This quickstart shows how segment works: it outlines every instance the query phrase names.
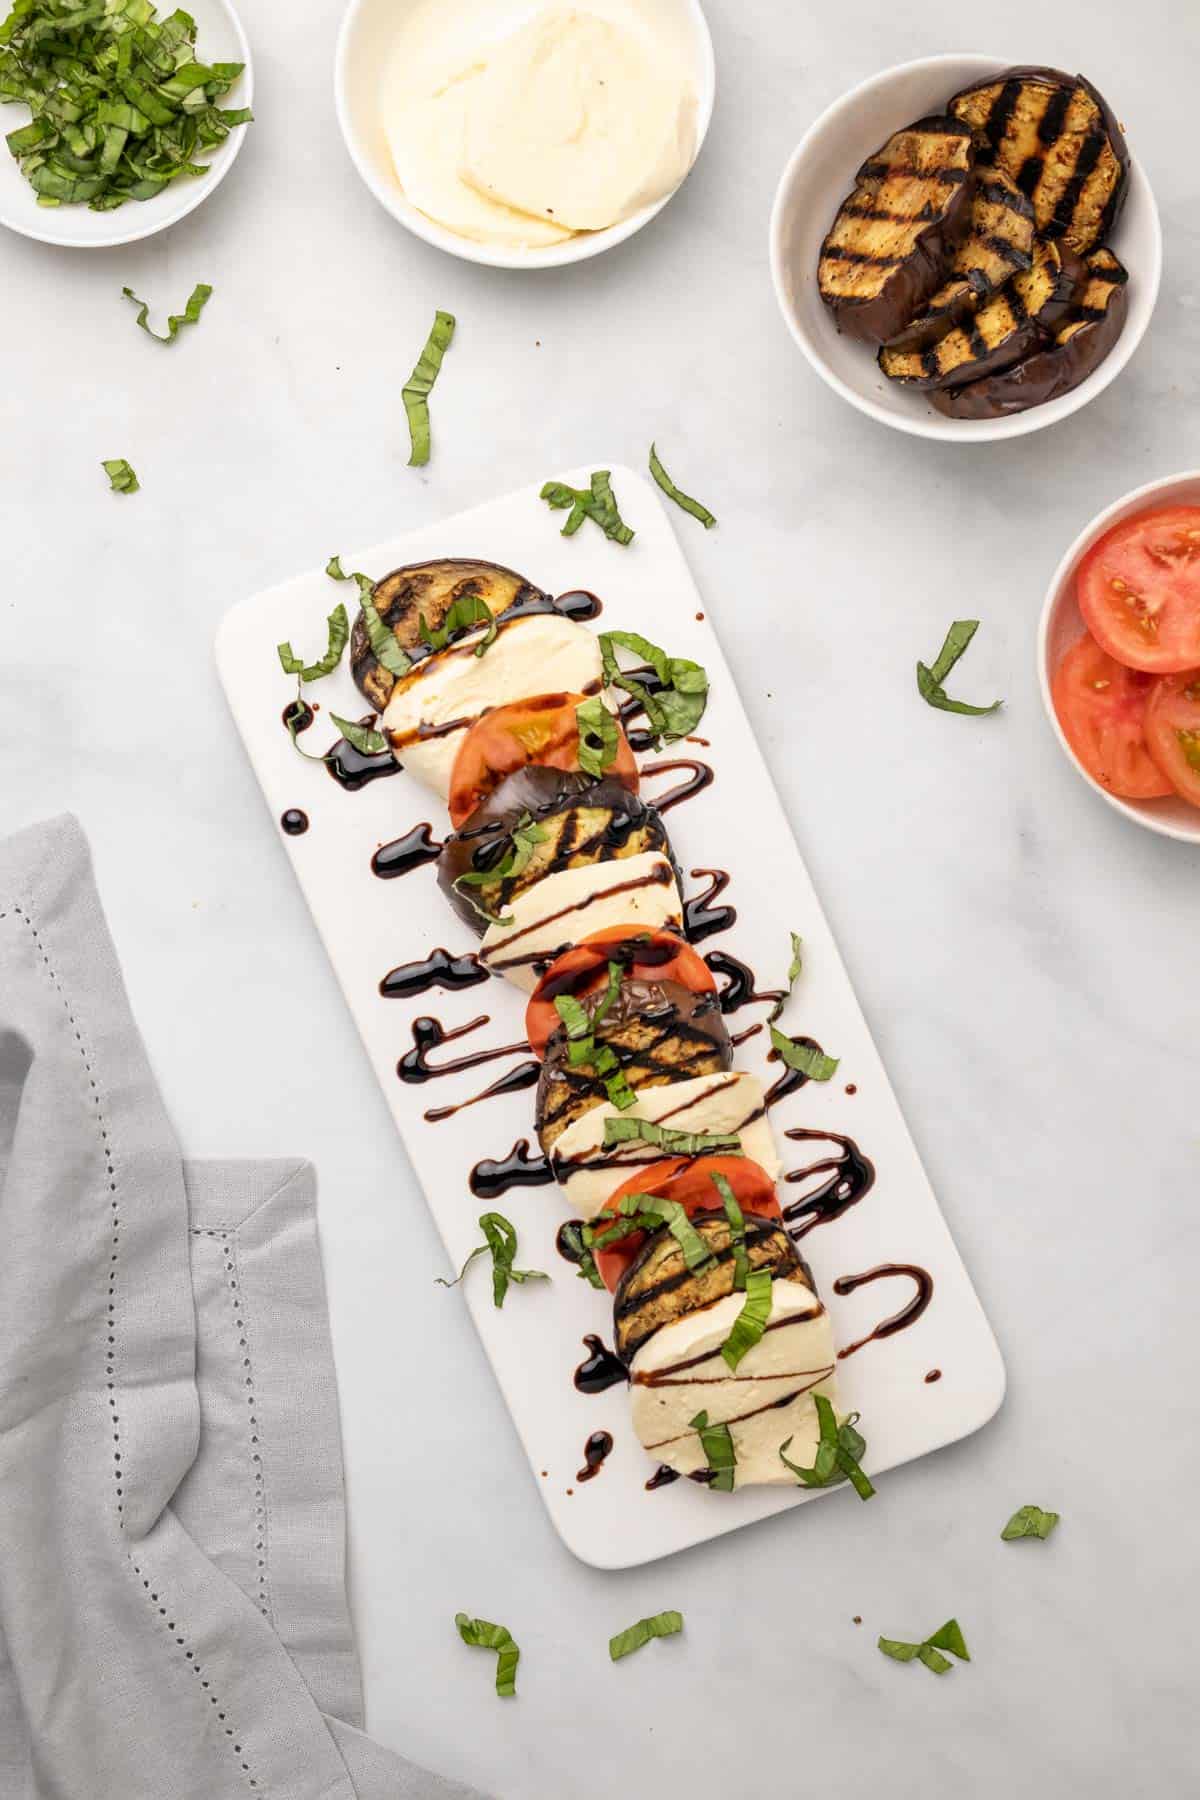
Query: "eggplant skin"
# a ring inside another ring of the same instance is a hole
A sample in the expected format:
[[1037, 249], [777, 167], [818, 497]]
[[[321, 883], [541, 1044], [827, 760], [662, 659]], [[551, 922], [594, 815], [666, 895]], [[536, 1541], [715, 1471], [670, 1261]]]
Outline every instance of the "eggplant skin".
[[[373, 587], [373, 601], [382, 621], [391, 629], [401, 649], [411, 656], [423, 646], [420, 617], [433, 629], [438, 630], [456, 599], [478, 597], [496, 617], [518, 602], [526, 607], [551, 600], [521, 575], [502, 566], [475, 559], [455, 558], [403, 566], [383, 576]], [[351, 633], [350, 660], [354, 680], [372, 707], [381, 713], [389, 701], [396, 677], [379, 665], [372, 651], [360, 610]]]
[[[657, 852], [669, 858], [681, 892], [683, 880], [674, 860], [665, 825], [656, 809], [616, 780], [530, 765], [505, 778], [460, 829], [445, 840], [438, 862], [438, 880], [443, 893], [465, 924], [482, 937], [487, 922], [479, 910], [503, 916], [517, 896], [551, 873]], [[466, 891], [454, 884], [463, 875], [497, 866], [511, 846], [511, 831], [526, 817], [544, 833], [519, 875], [473, 884]]]
[[1109, 250], [1101, 250], [1088, 260], [1093, 274], [1049, 345], [998, 376], [930, 395], [934, 408], [953, 419], [990, 420], [1021, 413], [1068, 394], [1101, 365], [1122, 333], [1127, 309], [1126, 272]]
[[881, 344], [899, 333], [939, 288], [970, 226], [974, 188], [974, 143], [970, 129], [947, 115], [920, 120], [893, 135], [859, 170], [853, 192], [844, 200], [823, 243], [818, 266], [818, 287], [840, 330], [869, 343]]
[[[596, 1035], [597, 1042], [614, 1050], [629, 1086], [636, 1090], [728, 1071], [733, 1065], [732, 1049], [716, 993], [697, 994], [671, 981], [652, 981], [638, 977], [624, 980]], [[570, 1065], [566, 1032], [557, 1030], [546, 1045], [535, 1101], [535, 1123], [540, 1146], [546, 1154], [570, 1124], [609, 1098], [603, 1081], [589, 1064]], [[601, 1001], [602, 990], [583, 1003], [591, 1010]]]
[[1050, 68], [1015, 67], [961, 91], [950, 100], [948, 111], [975, 131], [980, 160], [1004, 169], [1032, 200], [1039, 230], [1046, 238], [1059, 239], [1078, 254], [1086, 254], [1110, 233], [1126, 197], [1130, 157], [1122, 128], [1107, 101], [1085, 77]]
[[1009, 177], [997, 169], [977, 173], [970, 229], [953, 260], [949, 277], [936, 291], [922, 312], [888, 344], [893, 349], [924, 349], [978, 310], [979, 306], [1017, 272], [1031, 268], [1035, 239], [1033, 205]]
[[[619, 1282], [614, 1297], [614, 1338], [617, 1355], [627, 1363], [658, 1329], [712, 1305], [734, 1291], [734, 1262], [729, 1225], [723, 1211], [696, 1211], [691, 1222], [714, 1258], [696, 1271], [689, 1271], [677, 1240], [664, 1228], [651, 1235]], [[746, 1215], [745, 1243], [751, 1269], [769, 1268], [774, 1278], [795, 1281], [816, 1293], [811, 1272], [779, 1222]], [[592, 1225], [600, 1227], [607, 1215], [603, 1214]]]

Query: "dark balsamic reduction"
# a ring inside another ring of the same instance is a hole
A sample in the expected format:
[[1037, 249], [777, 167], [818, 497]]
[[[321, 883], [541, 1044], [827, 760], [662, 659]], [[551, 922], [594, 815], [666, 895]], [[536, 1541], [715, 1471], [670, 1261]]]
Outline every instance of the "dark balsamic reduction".
[[671, 1484], [680, 1478], [680, 1471], [664, 1464], [660, 1464], [656, 1471], [644, 1484], [646, 1491], [654, 1491], [660, 1488]]
[[297, 735], [310, 728], [314, 721], [315, 711], [312, 705], [299, 697], [289, 702], [283, 709], [281, 717], [285, 729], [291, 734]]
[[423, 1015], [414, 1020], [411, 1027], [414, 1047], [397, 1062], [397, 1073], [402, 1082], [419, 1085], [440, 1076], [457, 1072], [503, 1057], [520, 1053], [530, 1048], [524, 1039], [515, 1043], [454, 1058], [435, 1067], [430, 1066], [427, 1060], [430, 1050], [460, 1038], [489, 1023], [490, 1016], [484, 1014], [448, 1031], [437, 1018]]
[[731, 1046], [735, 1047], [739, 1046], [750, 1038], [761, 1033], [765, 1027], [759, 1022], [747, 1027], [737, 1033], [731, 1034], [729, 1039]]
[[302, 809], [292, 808], [285, 811], [281, 816], [280, 822], [281, 828], [286, 835], [293, 836], [302, 835], [308, 831], [310, 822], [308, 816]]
[[924, 1378], [926, 1384], [930, 1384], [939, 1381], [942, 1377], [942, 1370], [934, 1368], [927, 1372]]
[[767, 990], [760, 992], [755, 987], [756, 977], [752, 969], [738, 958], [723, 950], [706, 953], [704, 960], [714, 974], [725, 979], [725, 985], [719, 989], [718, 997], [721, 1013], [727, 1014], [738, 1010], [747, 1005], [763, 1001], [772, 1002], [786, 997], [784, 990]]
[[539, 1152], [530, 1154], [528, 1139], [518, 1139], [504, 1159], [483, 1159], [475, 1164], [469, 1176], [469, 1186], [473, 1194], [482, 1199], [495, 1200], [515, 1186], [535, 1187], [552, 1183], [553, 1175], [547, 1158]]
[[[765, 1105], [769, 1107], [785, 1099], [808, 1083], [811, 1077], [799, 1069], [785, 1066], [783, 1073], [766, 1092]], [[791, 1035], [791, 1043], [820, 1053], [822, 1048], [816, 1040], [807, 1035]], [[781, 1061], [778, 1052], [773, 1049], [768, 1055], [768, 1061]]]
[[[329, 776], [347, 791], [357, 791], [372, 782], [401, 772], [402, 766], [389, 749], [371, 755], [360, 752], [345, 737], [339, 737], [325, 754], [325, 765]], [[376, 714], [370, 713], [360, 722], [366, 727], [373, 727]]]
[[421, 822], [400, 838], [380, 846], [371, 859], [372, 872], [381, 879], [390, 880], [404, 875], [416, 868], [437, 860], [443, 846], [432, 835], [431, 825], [427, 822]]
[[[697, 758], [680, 758], [660, 761], [643, 765], [641, 772], [642, 778], [678, 770], [690, 770], [689, 776], [659, 798], [649, 798], [649, 803], [661, 814], [693, 797], [711, 785], [714, 779], [714, 772], [709, 764]], [[629, 739], [633, 749], [648, 748], [648, 744], [633, 743], [635, 734]]]
[[[585, 622], [598, 616], [602, 610], [602, 602], [599, 597], [587, 590], [569, 590], [552, 598], [550, 610], [576, 622]], [[515, 603], [506, 611], [506, 616], [514, 616], [524, 611], [546, 610], [528, 603]]]
[[891, 1336], [913, 1324], [924, 1313], [932, 1298], [934, 1282], [928, 1271], [917, 1265], [887, 1263], [857, 1275], [838, 1277], [833, 1284], [833, 1291], [840, 1296], [848, 1295], [860, 1287], [879, 1279], [897, 1276], [907, 1277], [915, 1283], [915, 1292], [907, 1305], [883, 1320], [868, 1334], [838, 1352], [839, 1359], [844, 1359], [871, 1342]]
[[603, 1464], [613, 1447], [613, 1437], [608, 1431], [600, 1430], [589, 1435], [584, 1448], [585, 1465], [577, 1472], [576, 1481], [580, 1483], [593, 1479], [600, 1471]]
[[684, 924], [686, 937], [694, 943], [733, 927], [737, 917], [736, 908], [727, 904], [718, 906], [713, 904], [729, 884], [729, 873], [719, 869], [693, 868], [690, 873], [693, 879], [709, 876], [711, 885], [702, 893], [684, 902]]
[[583, 1248], [580, 1233], [585, 1222], [581, 1219], [571, 1219], [563, 1223], [556, 1234], [555, 1245], [558, 1254], [566, 1261], [576, 1266], [582, 1264]]
[[489, 973], [473, 952], [454, 957], [442, 947], [433, 950], [426, 959], [394, 967], [379, 983], [379, 991], [384, 998], [410, 998], [424, 993], [435, 986], [454, 991], [472, 986], [489, 979]]
[[784, 1178], [787, 1183], [799, 1183], [818, 1175], [827, 1175], [826, 1180], [783, 1208], [783, 1217], [793, 1239], [798, 1241], [816, 1227], [839, 1219], [873, 1188], [876, 1172], [873, 1163], [863, 1155], [852, 1138], [835, 1132], [793, 1127], [783, 1134], [789, 1139], [820, 1142], [840, 1146], [840, 1154], [822, 1157], [810, 1164], [787, 1173]]
[[524, 1089], [536, 1084], [540, 1076], [541, 1064], [533, 1059], [521, 1062], [478, 1094], [456, 1104], [426, 1110], [423, 1116], [427, 1122], [438, 1122], [450, 1118], [463, 1109], [491, 1097], [498, 1097]]
[[582, 1392], [590, 1395], [599, 1393], [628, 1380], [628, 1372], [624, 1364], [617, 1355], [606, 1347], [596, 1334], [586, 1334], [582, 1340], [590, 1355], [575, 1369], [574, 1384]]

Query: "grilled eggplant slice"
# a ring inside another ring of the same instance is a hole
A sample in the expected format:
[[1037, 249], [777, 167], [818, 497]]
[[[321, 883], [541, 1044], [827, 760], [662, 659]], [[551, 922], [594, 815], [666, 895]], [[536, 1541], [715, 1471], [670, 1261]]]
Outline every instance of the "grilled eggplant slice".
[[[618, 781], [531, 765], [504, 779], [461, 829], [446, 840], [439, 858], [438, 883], [459, 916], [480, 936], [488, 923], [483, 915], [505, 916], [516, 897], [546, 876], [564, 871], [659, 851], [672, 861], [677, 885], [682, 886], [661, 814]], [[487, 875], [501, 866], [514, 846], [513, 832], [526, 819], [543, 834], [517, 873], [455, 885], [463, 875]]]
[[980, 160], [990, 162], [1012, 178], [1033, 203], [1039, 232], [1083, 256], [1101, 242], [1112, 228], [1125, 195], [1130, 160], [1123, 132], [1107, 102], [1085, 78], [1054, 69], [1021, 67], [959, 92], [950, 102], [949, 111], [975, 132]]
[[1032, 203], [1000, 169], [977, 174], [970, 232], [953, 259], [951, 276], [932, 297], [923, 311], [891, 341], [891, 349], [924, 349], [972, 314], [1016, 273], [1031, 268], [1035, 233]]
[[[502, 566], [471, 559], [448, 559], [401, 567], [380, 578], [372, 591], [376, 609], [406, 654], [413, 655], [422, 648], [421, 616], [432, 629], [439, 629], [455, 601], [470, 597], [479, 598], [495, 617], [518, 603], [533, 610], [539, 603], [549, 606], [551, 599], [517, 573]], [[352, 628], [350, 655], [353, 678], [372, 707], [381, 712], [388, 702], [396, 678], [376, 662], [360, 611]]]
[[940, 287], [971, 223], [975, 152], [970, 129], [948, 116], [924, 119], [894, 134], [858, 171], [854, 190], [843, 203], [822, 246], [818, 270], [819, 292], [842, 330], [871, 343], [885, 342], [903, 329]]
[[[636, 1090], [723, 1072], [732, 1066], [732, 1050], [716, 993], [697, 994], [675, 982], [638, 978], [626, 978], [596, 1031], [596, 1043], [613, 1049], [628, 1084]], [[560, 1030], [547, 1043], [537, 1091], [535, 1120], [541, 1148], [547, 1152], [571, 1123], [609, 1098], [603, 1080], [590, 1064], [570, 1065], [566, 1034]], [[595, 993], [582, 1003], [593, 1011], [603, 996]]]
[[1125, 322], [1127, 272], [1111, 252], [1102, 248], [1087, 259], [1087, 280], [1055, 332], [1052, 342], [1001, 374], [930, 396], [936, 409], [955, 419], [995, 419], [1028, 410], [1072, 391], [1103, 362], [1119, 336]]
[[1014, 276], [1004, 289], [981, 306], [973, 318], [923, 350], [901, 351], [886, 345], [879, 354], [880, 367], [889, 378], [922, 389], [941, 389], [974, 382], [1019, 362], [1043, 343], [1050, 327], [1061, 318], [1075, 290], [1077, 262], [1068, 262], [1057, 245], [1038, 245], [1031, 268]]
[[[699, 1211], [692, 1216], [692, 1224], [712, 1254], [712, 1260], [695, 1270], [689, 1270], [678, 1242], [666, 1228], [651, 1236], [618, 1284], [613, 1300], [616, 1354], [628, 1365], [638, 1350], [659, 1328], [711, 1305], [734, 1291], [734, 1258], [729, 1225], [723, 1211]], [[746, 1215], [745, 1243], [751, 1269], [769, 1268], [774, 1278], [796, 1281], [815, 1293], [813, 1276], [780, 1223]]]

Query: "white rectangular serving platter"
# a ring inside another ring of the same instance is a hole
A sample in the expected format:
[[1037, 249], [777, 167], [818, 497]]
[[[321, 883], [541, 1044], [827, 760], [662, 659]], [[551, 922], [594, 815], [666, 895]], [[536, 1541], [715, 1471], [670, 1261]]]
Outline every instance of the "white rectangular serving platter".
[[[476, 946], [439, 891], [434, 865], [386, 882], [371, 871], [373, 851], [425, 819], [439, 838], [447, 824], [441, 801], [406, 771], [350, 794], [292, 748], [280, 716], [295, 686], [280, 670], [275, 645], [324, 646], [326, 616], [338, 598], [355, 598], [317, 569], [240, 603], [224, 618], [217, 637], [218, 671], [275, 824], [285, 809], [302, 806], [311, 821], [306, 835], [282, 838], [454, 1268], [479, 1240], [478, 1214], [494, 1205], [520, 1230], [519, 1266], [546, 1269], [554, 1279], [517, 1288], [498, 1312], [485, 1271], [462, 1288], [553, 1522], [570, 1550], [596, 1568], [628, 1567], [662, 1557], [831, 1491], [773, 1487], [720, 1496], [686, 1480], [646, 1492], [654, 1465], [634, 1438], [623, 1388], [589, 1398], [572, 1384], [589, 1331], [611, 1343], [611, 1304], [555, 1252], [555, 1232], [570, 1212], [556, 1186], [514, 1188], [496, 1202], [476, 1199], [467, 1179], [481, 1157], [503, 1158], [521, 1137], [536, 1151], [532, 1088], [472, 1105], [445, 1122], [427, 1123], [424, 1111], [471, 1098], [517, 1058], [413, 1086], [395, 1075], [417, 1015], [433, 1014], [450, 1030], [486, 1013], [490, 1021], [430, 1059], [523, 1040], [524, 996], [498, 978], [456, 993], [435, 989], [412, 1000], [383, 999], [378, 984], [389, 969], [443, 946], [456, 955]], [[611, 544], [589, 525], [568, 540], [533, 487], [341, 558], [344, 567], [379, 575], [398, 565], [438, 557], [474, 557], [505, 564], [549, 592], [588, 588], [604, 601], [595, 629], [633, 629], [709, 670], [711, 701], [700, 727], [716, 780], [666, 817], [689, 894], [708, 885], [691, 871], [724, 867], [733, 877], [722, 899], [738, 909], [732, 928], [701, 943], [700, 951], [725, 950], [752, 966], [763, 988], [784, 982], [793, 929], [804, 937], [804, 969], [782, 1023], [792, 1034], [809, 1033], [842, 1062], [832, 1082], [803, 1086], [770, 1114], [787, 1169], [837, 1147], [786, 1141], [787, 1127], [848, 1133], [876, 1167], [875, 1187], [839, 1219], [808, 1232], [802, 1244], [843, 1347], [909, 1303], [912, 1279], [891, 1275], [838, 1298], [833, 1281], [888, 1263], [918, 1264], [934, 1278], [932, 1302], [913, 1326], [869, 1343], [839, 1364], [843, 1405], [861, 1412], [869, 1472], [876, 1475], [969, 1434], [994, 1416], [1006, 1384], [999, 1350], [914, 1148], [658, 491], [630, 469], [612, 469], [621, 512], [638, 534], [628, 549]], [[304, 747], [323, 750], [335, 737], [328, 712], [359, 719], [365, 707], [345, 665], [311, 691], [322, 707]], [[582, 1485], [571, 1479], [590, 1431], [607, 1428], [617, 1440], [599, 1478]], [[773, 1081], [765, 1029], [735, 1051], [735, 1065]], [[759, 1004], [729, 1017], [731, 1032], [766, 1017]], [[375, 1320], [381, 1345], [395, 1344], [395, 1315]], [[667, 775], [644, 784], [650, 801], [679, 778]], [[686, 744], [665, 749], [664, 758], [694, 751]], [[586, 470], [563, 478], [586, 487]]]

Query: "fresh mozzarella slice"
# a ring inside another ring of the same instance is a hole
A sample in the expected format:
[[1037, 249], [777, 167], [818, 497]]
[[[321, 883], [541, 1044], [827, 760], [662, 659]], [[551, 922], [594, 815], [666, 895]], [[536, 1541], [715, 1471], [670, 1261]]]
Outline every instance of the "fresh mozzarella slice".
[[557, 692], [599, 692], [603, 680], [601, 651], [597, 636], [581, 624], [553, 613], [522, 616], [500, 625], [496, 639], [481, 657], [473, 652], [490, 627], [482, 626], [420, 661], [397, 680], [383, 718], [383, 728], [399, 761], [445, 798], [449, 792], [453, 764], [465, 732], [485, 711], [521, 699]]
[[621, 860], [551, 873], [514, 899], [505, 925], [489, 925], [483, 937], [480, 959], [492, 972], [503, 974], [524, 990], [533, 990], [542, 966], [586, 935], [613, 925], [628, 924], [640, 930], [666, 928], [682, 932], [682, 902], [670, 861], [659, 852], [649, 852]]
[[732, 1293], [706, 1309], [663, 1326], [635, 1353], [630, 1370], [632, 1419], [639, 1438], [651, 1457], [687, 1475], [707, 1467], [700, 1437], [688, 1422], [704, 1410], [711, 1424], [729, 1424], [736, 1459], [735, 1486], [794, 1483], [796, 1479], [779, 1458], [779, 1447], [791, 1436], [787, 1456], [802, 1467], [812, 1468], [820, 1435], [814, 1395], [825, 1394], [836, 1407], [835, 1352], [829, 1318], [818, 1298], [799, 1281], [776, 1279], [772, 1284], [772, 1311], [762, 1340], [745, 1354], [733, 1373], [719, 1354], [745, 1301], [743, 1293]]
[[623, 1113], [606, 1101], [574, 1120], [555, 1141], [551, 1158], [556, 1180], [563, 1185], [573, 1213], [589, 1220], [636, 1169], [661, 1159], [666, 1152], [638, 1138], [609, 1149], [603, 1147], [605, 1120], [615, 1117], [646, 1118], [680, 1131], [737, 1135], [745, 1155], [760, 1164], [774, 1180], [782, 1169], [767, 1117], [762, 1087], [755, 1077], [739, 1071], [721, 1072], [640, 1090], [635, 1105]]

